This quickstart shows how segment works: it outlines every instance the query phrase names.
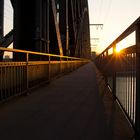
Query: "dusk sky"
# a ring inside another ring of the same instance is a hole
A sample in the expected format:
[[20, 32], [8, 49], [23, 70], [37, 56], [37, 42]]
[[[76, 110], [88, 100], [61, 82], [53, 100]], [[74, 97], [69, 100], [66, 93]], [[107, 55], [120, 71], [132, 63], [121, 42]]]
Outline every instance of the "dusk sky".
[[[91, 40], [91, 44], [95, 47], [91, 49], [98, 52], [104, 51], [103, 50], [109, 45], [129, 26], [140, 16], [140, 0], [88, 0], [89, 4], [90, 23], [97, 24], [104, 24], [102, 31], [100, 28], [97, 30], [94, 25], [90, 27], [91, 33], [91, 38], [99, 38], [99, 41]], [[12, 14], [13, 16], [13, 11], [10, 2], [10, 0], [5, 0], [5, 34], [11, 30], [12, 29], [13, 19]]]
[[95, 27], [91, 27], [91, 38], [96, 37], [100, 38], [98, 42], [93, 40], [91, 42], [92, 45], [98, 45], [93, 47], [93, 49], [99, 52], [103, 51], [106, 47], [110, 45], [113, 41], [114, 40], [128, 27], [140, 16], [140, 0], [88, 0], [89, 2], [89, 9], [90, 19], [90, 23], [99, 24], [104, 24], [103, 29], [103, 30], [98, 29], [97, 31]]

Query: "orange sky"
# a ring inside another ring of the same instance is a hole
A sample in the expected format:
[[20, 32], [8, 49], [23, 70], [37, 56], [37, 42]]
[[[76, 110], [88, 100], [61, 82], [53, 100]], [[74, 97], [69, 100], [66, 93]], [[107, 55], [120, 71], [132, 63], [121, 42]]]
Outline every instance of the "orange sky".
[[104, 24], [103, 30], [96, 30], [95, 26], [90, 28], [91, 32], [91, 38], [99, 37], [99, 42], [92, 40], [91, 43], [93, 45], [95, 44], [96, 46], [97, 44], [96, 49], [94, 45], [93, 51], [94, 50], [98, 52], [101, 52], [108, 46], [129, 26], [140, 16], [140, 0], [88, 0], [89, 2], [89, 9], [90, 19], [90, 23], [97, 23]]

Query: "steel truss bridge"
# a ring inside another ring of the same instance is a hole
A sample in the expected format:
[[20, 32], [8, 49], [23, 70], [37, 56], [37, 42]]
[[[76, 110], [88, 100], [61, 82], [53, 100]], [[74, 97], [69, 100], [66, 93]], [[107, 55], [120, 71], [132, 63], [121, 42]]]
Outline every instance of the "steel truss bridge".
[[[139, 140], [140, 136], [140, 49], [140, 17], [129, 27], [99, 55], [91, 63], [90, 32], [89, 25], [88, 0], [37, 0], [31, 1], [31, 6], [27, 0], [9, 0], [12, 6], [13, 12], [13, 28], [6, 34], [4, 34], [4, 27], [6, 26], [4, 13], [4, 0], [0, 0], [0, 104], [0, 127], [0, 136], [4, 139], [14, 138], [23, 139], [28, 135], [31, 140], [35, 134], [34, 139], [44, 138], [56, 140], [57, 139], [69, 139], [73, 140], [82, 139], [97, 139], [95, 140], [108, 139], [112, 140], [116, 138], [120, 140], [134, 139]], [[127, 38], [131, 33], [135, 33], [136, 45], [130, 46], [118, 53], [115, 51], [118, 43]], [[25, 98], [22, 96], [23, 100], [18, 98], [21, 102], [10, 100], [12, 98], [20, 97], [20, 95], [31, 95]], [[9, 59], [4, 57], [4, 52], [11, 52], [13, 56]], [[14, 48], [8, 48], [12, 43]], [[67, 76], [63, 75], [75, 71]], [[47, 84], [47, 88], [41, 86]], [[14, 103], [9, 104], [9, 100]], [[19, 132], [14, 135], [15, 131]], [[38, 133], [36, 130], [39, 128]], [[52, 85], [48, 83], [53, 83]]]

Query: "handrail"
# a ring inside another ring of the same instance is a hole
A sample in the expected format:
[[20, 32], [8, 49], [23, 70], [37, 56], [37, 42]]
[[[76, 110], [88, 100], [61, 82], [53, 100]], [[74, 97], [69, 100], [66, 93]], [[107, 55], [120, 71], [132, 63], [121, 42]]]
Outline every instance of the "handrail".
[[[117, 100], [121, 107], [124, 113], [131, 124], [135, 131], [135, 136], [136, 140], [140, 139], [140, 16], [136, 21], [131, 24], [121, 35], [117, 38], [100, 54], [96, 57], [94, 61], [98, 68], [102, 73], [105, 76], [106, 80], [112, 91], [114, 99]], [[118, 53], [115, 51], [117, 43], [121, 42], [124, 39], [128, 36], [135, 31], [136, 33], [136, 44], [132, 46], [126, 47], [128, 48], [123, 49]], [[110, 55], [109, 51], [112, 47], [113, 51]]]
[[136, 27], [137, 25], [140, 21], [140, 17], [138, 17], [137, 20], [132, 23], [123, 33], [110, 44], [103, 52], [99, 54], [99, 56], [108, 50], [113, 47], [114, 48], [116, 47], [114, 45], [118, 43], [125, 38], [134, 31], [136, 30]]
[[[6, 101], [11, 98], [15, 96], [18, 96], [25, 93], [29, 93], [31, 89], [39, 86], [42, 84], [50, 82], [53, 79], [59, 75], [62, 75], [68, 72], [70, 72], [85, 64], [89, 62], [89, 60], [88, 59], [80, 58], [51, 54], [22, 50], [8, 48], [4, 48], [0, 47], [0, 51], [2, 52], [6, 51], [16, 53], [24, 53], [25, 55], [24, 59], [18, 60], [19, 61], [13, 59], [12, 61], [10, 60], [5, 60], [0, 62], [0, 103]], [[36, 57], [38, 58], [38, 55], [45, 57], [43, 58], [36, 59], [34, 60], [28, 56], [33, 55], [34, 55], [35, 59]], [[61, 59], [50, 59], [53, 57], [57, 57]]]
[[11, 52], [24, 53], [33, 54], [37, 55], [50, 56], [54, 57], [65, 58], [78, 60], [82, 59], [87, 60], [89, 59], [81, 58], [73, 57], [58, 55], [52, 54], [37, 52], [29, 51], [16, 49], [8, 48], [6, 48], [0, 47], [0, 51], [6, 51]]

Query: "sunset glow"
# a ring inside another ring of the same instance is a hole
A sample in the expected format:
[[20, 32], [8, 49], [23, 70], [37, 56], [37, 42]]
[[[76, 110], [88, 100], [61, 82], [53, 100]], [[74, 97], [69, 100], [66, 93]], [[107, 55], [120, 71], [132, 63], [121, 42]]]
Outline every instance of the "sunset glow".
[[[88, 0], [89, 2], [89, 8], [90, 22], [91, 24], [95, 23], [99, 23], [104, 24], [103, 29], [101, 29], [99, 27], [97, 31], [96, 27], [91, 26], [90, 29], [90, 33], [91, 38], [99, 38], [99, 41], [91, 40], [91, 44], [96, 45], [98, 46], [94, 48], [93, 47], [93, 51], [97, 51], [99, 53], [103, 52], [105, 48], [106, 48], [124, 31], [140, 16], [140, 10], [139, 6], [140, 4], [140, 0], [135, 0], [135, 4], [132, 0], [92, 0]], [[125, 48], [131, 46], [132, 42], [131, 44], [132, 39], [130, 39], [128, 43], [125, 43], [125, 46], [122, 46]], [[130, 13], [130, 9], [136, 9], [131, 11]], [[124, 8], [124, 4], [125, 6], [125, 11]], [[126, 12], [121, 12], [124, 11]]]
[[116, 53], [119, 53], [123, 48], [121, 46], [117, 46], [115, 50]]
[[116, 47], [115, 52], [118, 53], [122, 50], [136, 44], [136, 38], [135, 33], [136, 35], [135, 31], [129, 35], [124, 39], [120, 41], [120, 42], [116, 44]]

